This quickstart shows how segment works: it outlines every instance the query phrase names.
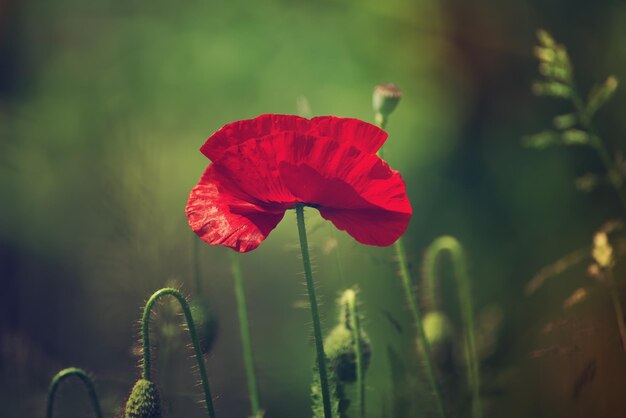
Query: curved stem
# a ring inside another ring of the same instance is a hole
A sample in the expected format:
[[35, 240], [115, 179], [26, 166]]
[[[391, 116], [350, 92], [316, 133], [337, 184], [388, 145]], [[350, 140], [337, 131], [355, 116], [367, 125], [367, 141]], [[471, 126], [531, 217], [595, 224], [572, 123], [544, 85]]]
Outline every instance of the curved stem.
[[257, 383], [255, 373], [249, 325], [248, 313], [245, 295], [243, 279], [239, 258], [236, 254], [230, 252], [231, 269], [235, 284], [235, 290], [240, 328], [240, 334], [245, 368], [252, 414], [255, 417], [260, 415], [260, 409]]
[[425, 333], [423, 325], [422, 318], [414, 291], [412, 286], [407, 259], [402, 238], [399, 238], [394, 245], [395, 251], [399, 266], [400, 277], [413, 319], [416, 328], [419, 344], [423, 351], [423, 356], [429, 382], [434, 392], [437, 404], [438, 412], [440, 417], [445, 417], [445, 412], [443, 404], [442, 390], [435, 374], [435, 368], [432, 360], [430, 346]]
[[[423, 359], [426, 367], [427, 377], [435, 395], [438, 413], [441, 418], [445, 418], [445, 412], [441, 387], [435, 374], [435, 369], [431, 355], [430, 345], [426, 337], [422, 322], [422, 318], [412, 284], [407, 258], [402, 237], [400, 237], [394, 244], [395, 253], [399, 266], [399, 272], [406, 299], [408, 301], [414, 324], [416, 328], [418, 342], [423, 351]], [[384, 130], [386, 126], [388, 118], [378, 112], [375, 116], [375, 121], [377, 126]], [[378, 155], [383, 159], [383, 146], [378, 150]]]
[[304, 208], [303, 204], [297, 203], [295, 209], [296, 209], [297, 221], [302, 257], [311, 311], [313, 326], [317, 360], [322, 394], [324, 414], [324, 418], [332, 418], [332, 414], [330, 398], [330, 394], [324, 348], [317, 302], [311, 266], [304, 215]]
[[364, 418], [365, 416], [365, 389], [363, 363], [363, 359], [361, 349], [361, 335], [360, 318], [357, 307], [356, 296], [347, 300], [350, 320], [350, 327], [352, 331], [352, 338], [354, 342], [356, 370], [356, 403], [359, 409], [359, 417]]
[[473, 404], [472, 409], [474, 418], [481, 418], [483, 414], [480, 393], [480, 383], [479, 362], [477, 354], [473, 312], [474, 312], [470, 288], [470, 280], [468, 275], [465, 255], [462, 247], [458, 240], [450, 236], [443, 236], [436, 239], [426, 250], [423, 262], [424, 279], [433, 301], [438, 301], [435, 269], [438, 256], [445, 251], [449, 252], [452, 259], [457, 291], [461, 312], [462, 323], [465, 333], [465, 354], [468, 370], [468, 383], [472, 392]]
[[102, 412], [96, 391], [92, 381], [88, 374], [82, 369], [72, 367], [59, 371], [53, 378], [49, 387], [47, 404], [46, 417], [51, 418], [53, 417], [54, 403], [57, 391], [62, 381], [71, 376], [76, 376], [82, 381], [86, 388], [96, 417], [99, 418], [103, 418]]
[[155, 303], [163, 296], [173, 296], [179, 303], [183, 311], [185, 317], [193, 347], [204, 392], [206, 405], [209, 418], [215, 418], [215, 414], [208, 379], [206, 373], [205, 365], [191, 312], [185, 297], [177, 290], [172, 288], [163, 288], [154, 293], [147, 302], [144, 309], [142, 320], [143, 363], [142, 379], [151, 381], [151, 359], [149, 335], [149, 327], [151, 311]]

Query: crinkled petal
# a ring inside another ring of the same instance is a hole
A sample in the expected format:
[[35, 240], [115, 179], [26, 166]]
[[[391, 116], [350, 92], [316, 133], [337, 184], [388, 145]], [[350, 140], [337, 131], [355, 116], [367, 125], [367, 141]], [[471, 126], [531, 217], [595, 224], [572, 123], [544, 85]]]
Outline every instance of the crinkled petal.
[[227, 246], [239, 252], [247, 252], [257, 248], [260, 244], [276, 226], [284, 216], [284, 210], [274, 210], [245, 201], [233, 196], [226, 191], [220, 190], [220, 186], [211, 178], [210, 170], [207, 170], [198, 184], [191, 191], [186, 208], [186, 212], [189, 224], [193, 231], [203, 240], [209, 244]]
[[229, 149], [209, 169], [217, 182], [239, 199], [276, 210], [285, 210], [300, 202], [317, 207], [323, 216], [364, 244], [384, 246], [392, 243], [406, 230], [412, 211], [401, 176], [377, 156], [328, 138], [300, 135], [289, 132], [245, 142]]
[[226, 150], [233, 146], [241, 144], [251, 139], [256, 139], [266, 136], [282, 133], [293, 132], [297, 134], [330, 137], [345, 145], [354, 146], [364, 152], [373, 154], [377, 152], [387, 138], [387, 133], [373, 125], [354, 118], [344, 118], [332, 116], [324, 116], [316, 117], [310, 120], [294, 115], [265, 114], [252, 119], [238, 121], [226, 125], [210, 136], [201, 148], [201, 152], [214, 162], [223, 155]]
[[297, 116], [291, 115], [269, 114], [263, 114], [253, 119], [243, 120], [231, 123], [226, 125], [210, 136], [200, 150], [204, 155], [213, 161], [216, 161], [229, 148], [247, 141], [251, 139], [259, 138], [267, 135], [290, 131], [305, 133], [309, 131], [311, 124], [310, 120]]
[[388, 136], [386, 132], [376, 126], [354, 118], [344, 118], [332, 116], [322, 116], [311, 119], [311, 123], [315, 131], [321, 136], [333, 138], [345, 145], [351, 145], [359, 149], [364, 152], [373, 154], [377, 152], [384, 143]]

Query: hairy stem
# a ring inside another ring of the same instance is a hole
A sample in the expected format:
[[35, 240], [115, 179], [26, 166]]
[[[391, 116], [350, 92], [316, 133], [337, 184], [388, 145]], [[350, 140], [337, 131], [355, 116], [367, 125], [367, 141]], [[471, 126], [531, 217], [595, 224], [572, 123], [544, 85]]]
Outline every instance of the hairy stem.
[[82, 381], [85, 386], [93, 408], [94, 413], [97, 418], [103, 418], [102, 412], [96, 391], [92, 381], [88, 374], [83, 369], [72, 367], [61, 370], [54, 376], [49, 387], [46, 414], [46, 418], [52, 418], [54, 410], [54, 403], [58, 389], [62, 381], [71, 376], [76, 376]]
[[363, 358], [361, 348], [361, 335], [360, 318], [357, 306], [356, 297], [348, 299], [348, 307], [350, 315], [350, 326], [352, 333], [352, 339], [354, 342], [356, 369], [356, 403], [359, 410], [359, 417], [364, 418], [365, 416], [365, 388], [363, 364]]
[[196, 359], [198, 364], [198, 368], [205, 397], [206, 406], [209, 418], [215, 418], [215, 414], [208, 380], [203, 357], [192, 315], [186, 299], [178, 290], [171, 288], [163, 288], [154, 293], [147, 302], [144, 309], [142, 320], [143, 365], [142, 378], [151, 382], [151, 352], [149, 330], [150, 318], [153, 306], [162, 296], [172, 296], [178, 301], [183, 311], [186, 321]]
[[240, 327], [240, 333], [243, 355], [252, 414], [255, 417], [261, 414], [260, 408], [257, 382], [255, 372], [252, 348], [249, 326], [248, 312], [244, 288], [243, 277], [239, 257], [230, 251], [231, 270], [233, 275], [235, 292], [237, 302], [238, 316]]
[[402, 238], [399, 238], [394, 245], [396, 255], [399, 266], [399, 272], [402, 284], [409, 306], [416, 329], [418, 342], [423, 351], [423, 358], [426, 368], [427, 376], [434, 393], [436, 400], [438, 412], [440, 417], [445, 417], [442, 392], [441, 388], [435, 373], [435, 368], [432, 360], [430, 346], [425, 333], [422, 320], [422, 316], [418, 305], [417, 300], [412, 284], [405, 250]]
[[323, 341], [315, 289], [312, 273], [304, 215], [304, 204], [298, 203], [295, 208], [296, 209], [297, 221], [302, 257], [311, 311], [319, 375], [320, 375], [320, 383], [322, 394], [324, 414], [324, 418], [332, 418], [332, 414], [325, 353], [323, 345]]
[[[426, 337], [422, 321], [422, 317], [412, 283], [407, 259], [402, 236], [394, 243], [394, 250], [399, 266], [399, 272], [406, 299], [408, 303], [416, 330], [418, 342], [423, 352], [423, 359], [425, 366], [429, 383], [433, 390], [437, 406], [438, 413], [441, 418], [445, 417], [443, 398], [441, 387], [435, 373], [435, 368], [432, 360], [430, 346]], [[375, 121], [377, 126], [384, 130], [387, 124], [387, 117], [379, 113], [375, 114]], [[383, 158], [383, 146], [378, 150], [378, 155]]]
[[442, 236], [435, 240], [427, 249], [424, 256], [423, 265], [424, 278], [426, 287], [429, 291], [429, 298], [434, 301], [438, 301], [435, 269], [438, 257], [442, 252], [449, 252], [452, 258], [454, 275], [456, 281], [457, 293], [461, 311], [461, 315], [465, 336], [465, 353], [468, 370], [468, 383], [472, 392], [472, 409], [474, 418], [479, 418], [483, 416], [480, 394], [480, 381], [479, 362], [477, 354], [476, 345], [473, 302], [471, 297], [470, 280], [468, 275], [465, 255], [462, 247], [458, 240], [450, 236]]

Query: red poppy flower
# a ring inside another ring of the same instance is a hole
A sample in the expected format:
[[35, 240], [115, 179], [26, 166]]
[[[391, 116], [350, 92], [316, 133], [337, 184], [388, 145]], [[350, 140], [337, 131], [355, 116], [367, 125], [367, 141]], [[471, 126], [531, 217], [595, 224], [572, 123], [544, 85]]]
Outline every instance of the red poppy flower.
[[211, 136], [200, 149], [212, 162], [190, 194], [186, 210], [189, 224], [196, 234], [209, 244], [228, 246], [240, 252], [252, 251], [263, 241], [282, 219], [286, 210], [294, 208], [297, 203], [317, 208], [322, 216], [363, 244], [386, 246], [396, 241], [406, 231], [412, 211], [401, 175], [375, 154], [388, 137], [384, 131], [372, 125], [356, 119], [327, 116], [309, 119], [288, 115], [262, 115], [254, 119], [239, 121], [226, 125]]

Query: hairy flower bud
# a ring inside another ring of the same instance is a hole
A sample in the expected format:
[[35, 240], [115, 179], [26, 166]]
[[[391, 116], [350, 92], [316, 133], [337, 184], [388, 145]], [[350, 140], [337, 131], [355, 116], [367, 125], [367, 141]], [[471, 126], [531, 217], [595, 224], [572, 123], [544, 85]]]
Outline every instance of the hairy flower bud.
[[[343, 324], [338, 324], [330, 333], [326, 338], [324, 342], [324, 346], [330, 365], [335, 372], [338, 379], [342, 382], [353, 383], [356, 379], [356, 354], [352, 331]], [[368, 368], [371, 356], [371, 347], [369, 339], [365, 333], [361, 331], [361, 337], [359, 342], [361, 350], [363, 366], [364, 372]]]
[[125, 418], [161, 418], [161, 409], [159, 393], [156, 386], [153, 382], [143, 379], [139, 379], [135, 384], [130, 394], [125, 407]]

